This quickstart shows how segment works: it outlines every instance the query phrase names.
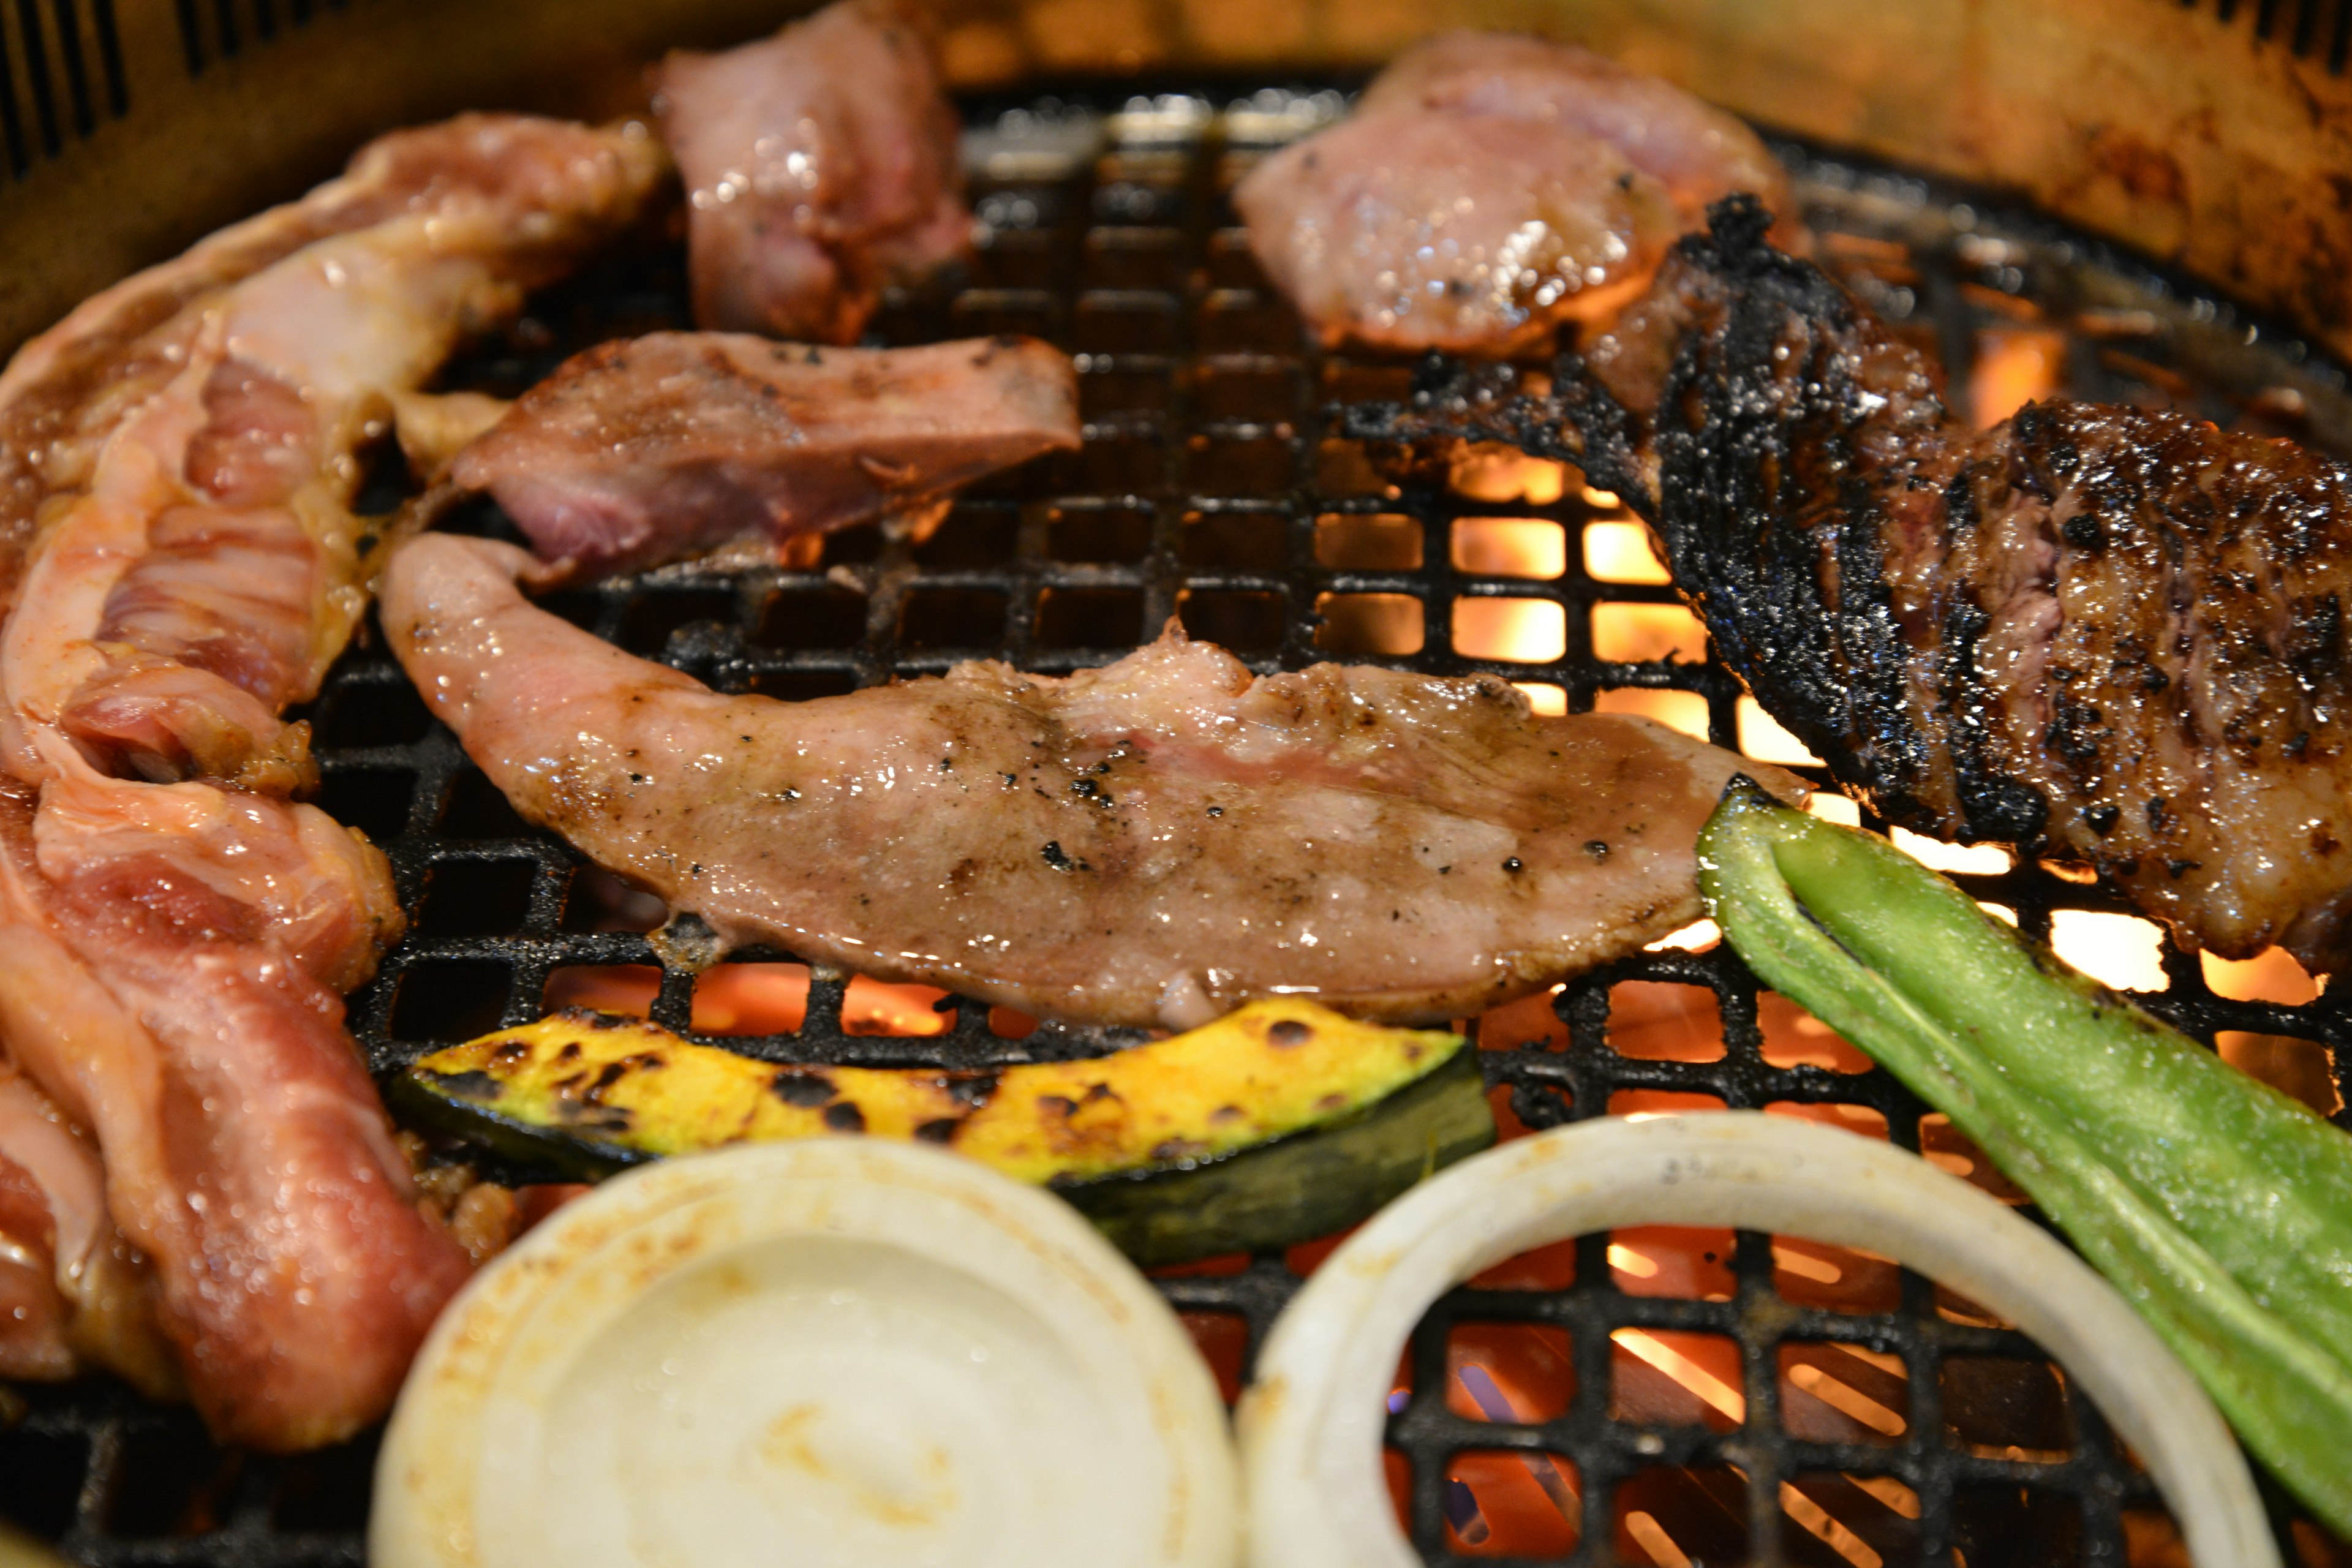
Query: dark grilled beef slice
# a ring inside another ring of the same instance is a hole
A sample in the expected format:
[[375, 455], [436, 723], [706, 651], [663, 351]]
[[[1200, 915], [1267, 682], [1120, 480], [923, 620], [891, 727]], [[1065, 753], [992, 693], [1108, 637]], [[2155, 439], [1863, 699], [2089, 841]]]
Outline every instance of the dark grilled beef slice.
[[1712, 234], [1683, 241], [1650, 298], [1586, 351], [1583, 402], [1554, 396], [1595, 458], [1642, 479], [1625, 491], [1652, 521], [1680, 588], [1705, 617], [1719, 655], [1776, 717], [1889, 819], [1961, 842], [1988, 838], [2089, 864], [2188, 942], [2237, 957], [2279, 941], [2316, 968], [2352, 963], [2352, 808], [2347, 803], [2345, 607], [2352, 599], [2352, 472], [2281, 442], [2223, 433], [2183, 416], [2063, 402], [2032, 406], [1991, 431], [1970, 432], [1944, 409], [1928, 368], [1817, 269], [1767, 248], [1758, 214], [1735, 201], [1717, 207]]
[[[2011, 610], [2021, 628], [2036, 614], [2050, 623], [2037, 668], [2030, 651], [2013, 677], [1979, 656], [1989, 680], [2009, 679], [2009, 722], [1999, 740], [2003, 763], [2049, 799], [2051, 847], [2096, 867], [2142, 907], [2216, 952], [2237, 957], [2280, 941], [2313, 965], [2334, 969], [2347, 957], [2347, 892], [2352, 879], [2352, 805], [2341, 606], [2352, 596], [2352, 473], [2285, 443], [2230, 433], [2175, 414], [2060, 402], [2030, 408], [1984, 438], [2007, 458], [2006, 491], [2048, 552], [2047, 602]], [[1979, 583], [2000, 562], [1983, 554], [1959, 566]], [[2031, 649], [2035, 637], [2021, 629], [2011, 644]]]
[[[1654, 522], [1679, 584], [1706, 622], [1720, 657], [1836, 774], [1900, 821], [1932, 820], [1935, 755], [1907, 676], [1932, 639], [1929, 625], [1897, 603], [1887, 545], [1909, 548], [1937, 533], [1910, 516], [1913, 482], [1924, 461], [1918, 435], [1937, 429], [1942, 409], [1916, 357], [1892, 342], [1822, 274], [1761, 244], [1769, 216], [1749, 203], [1721, 205], [1713, 235], [1682, 242], [1649, 308], [1592, 350], [1594, 371], [1614, 395], [1650, 416]], [[1656, 382], [1660, 332], [1677, 335], [1668, 369]]]

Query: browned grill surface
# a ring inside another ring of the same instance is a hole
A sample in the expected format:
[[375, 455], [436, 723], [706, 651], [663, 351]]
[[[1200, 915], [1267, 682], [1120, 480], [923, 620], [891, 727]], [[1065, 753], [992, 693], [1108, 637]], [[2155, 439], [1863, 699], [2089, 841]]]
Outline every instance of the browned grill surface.
[[[877, 328], [886, 342], [1008, 330], [1040, 333], [1080, 356], [1087, 447], [973, 489], [929, 542], [912, 547], [865, 528], [831, 538], [816, 568], [721, 576], [675, 569], [562, 596], [563, 614], [723, 689], [806, 698], [994, 656], [1047, 672], [1102, 662], [1147, 638], [1169, 615], [1265, 670], [1344, 657], [1442, 673], [1495, 669], [1570, 708], [1637, 706], [1740, 743], [1738, 689], [1710, 663], [1664, 584], [1624, 581], [1624, 513], [1556, 470], [1497, 468], [1442, 490], [1391, 491], [1335, 428], [1328, 405], [1401, 396], [1410, 367], [1315, 353], [1252, 264], [1223, 194], [1253, 151], [1339, 109], [1336, 93], [1218, 91], [975, 104], [984, 168], [974, 195], [991, 238], [961, 292], [893, 304]], [[1445, 1298], [1415, 1333], [1389, 1431], [1409, 1483], [1412, 1535], [1433, 1563], [1540, 1549], [1574, 1563], [1725, 1563], [2051, 1564], [2151, 1562], [2168, 1528], [2145, 1479], [2033, 1346], [1919, 1279], [1849, 1253], [1724, 1236], [1593, 1237]], [[659, 967], [630, 900], [553, 837], [526, 829], [426, 711], [377, 644], [342, 661], [314, 710], [328, 809], [386, 846], [414, 926], [351, 1011], [355, 1032], [382, 1073], [444, 1043], [537, 1016], [546, 999], [649, 994], [652, 1016], [676, 1028], [725, 1027], [726, 985]], [[1789, 150], [1831, 263], [1988, 402], [2018, 385], [2180, 405], [2343, 446], [2342, 375], [2212, 302], [2026, 217], [1964, 205], [1952, 193]], [[1811, 1035], [1720, 948], [1659, 951], [1481, 1026], [1484, 1067], [1501, 1103], [1529, 1127], [1616, 1111], [1799, 1105], [1966, 1169], [1969, 1156], [1897, 1085]], [[24, 1417], [0, 1434], [0, 1512], [94, 1563], [302, 1564], [359, 1562], [373, 1439], [295, 1460], [265, 1460], [211, 1448], [194, 1419], [100, 1384], [29, 1392]], [[975, 1066], [1103, 1051], [1132, 1037], [1017, 1021], [971, 1002], [908, 1003], [817, 974], [798, 1032], [723, 1041], [768, 1060]], [[450, 382], [512, 395], [588, 342], [683, 321], [680, 257], [630, 256], [551, 296]], [[2239, 1030], [2235, 1049], [2334, 1108], [2352, 1024], [2325, 1000], [2298, 1006], [2217, 997], [2197, 959], [2165, 949], [2156, 1008], [2200, 1038]], [[1297, 1285], [1297, 1250], [1201, 1268], [1160, 1282], [1231, 1379]], [[2121, 906], [2031, 864], [1963, 879], [2038, 935]], [[1559, 1374], [1510, 1407], [1493, 1371], [1549, 1359]]]

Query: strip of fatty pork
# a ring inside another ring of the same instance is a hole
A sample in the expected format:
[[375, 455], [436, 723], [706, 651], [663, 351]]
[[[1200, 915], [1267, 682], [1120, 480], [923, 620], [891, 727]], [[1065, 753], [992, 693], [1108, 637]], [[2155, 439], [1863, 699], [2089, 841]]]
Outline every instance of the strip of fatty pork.
[[105, 779], [83, 768], [49, 782], [37, 809], [21, 786], [0, 792], [0, 1023], [12, 1057], [100, 1141], [110, 1213], [157, 1269], [159, 1318], [200, 1411], [221, 1437], [278, 1450], [333, 1442], [382, 1415], [434, 1315], [469, 1273], [465, 1252], [415, 1208], [408, 1173], [370, 1080], [342, 1026], [337, 986], [371, 967], [394, 907], [383, 858], [313, 808], [224, 794], [201, 784], [157, 785]]
[[319, 814], [193, 782], [165, 785], [106, 776], [207, 773], [277, 792], [304, 776], [301, 734], [278, 728], [277, 709], [309, 691], [363, 605], [361, 522], [351, 514], [357, 443], [379, 426], [389, 395], [425, 376], [455, 344], [635, 216], [665, 165], [646, 135], [492, 115], [393, 135], [362, 152], [345, 178], [99, 297], [20, 353], [0, 382], [0, 439], [48, 438], [44, 456], [8, 455], [9, 504], [30, 506], [39, 527], [0, 647], [8, 769], [42, 793], [10, 797], [6, 897], [0, 900], [0, 1041], [102, 1148], [110, 1211], [160, 1272], [161, 1317], [198, 1403], [223, 1435], [276, 1448], [329, 1441], [381, 1415], [433, 1312], [465, 1275], [464, 1256], [407, 1205], [407, 1176], [331, 990], [362, 979], [399, 922], [380, 857]]
[[1350, 118], [1272, 154], [1236, 186], [1234, 198], [1260, 263], [1328, 343], [1350, 339], [1401, 348], [1508, 354], [1542, 343], [1559, 322], [1599, 319], [1640, 293], [1676, 233], [1699, 224], [1707, 203], [1732, 191], [1756, 191], [1777, 208], [1787, 205], [1786, 176], [1751, 130], [1668, 84], [1576, 47], [1521, 36], [1463, 32], [1443, 35], [1404, 53], [1367, 89]]
[[708, 924], [726, 944], [763, 942], [885, 978], [922, 981], [1066, 1020], [1190, 1027], [1254, 995], [1304, 994], [1375, 1018], [1428, 1021], [1479, 1011], [1633, 951], [1697, 916], [1693, 840], [1727, 779], [1743, 768], [1799, 796], [1797, 781], [1633, 717], [1537, 718], [1508, 683], [1330, 666], [1256, 679], [1225, 652], [1176, 632], [1113, 665], [1057, 679], [974, 662], [940, 677], [801, 703], [716, 695], [683, 674], [629, 656], [527, 603], [515, 584], [530, 559], [510, 545], [426, 535], [396, 552], [383, 580], [383, 624], [412, 679], [519, 810]]
[[115, 1371], [153, 1396], [167, 1396], [178, 1391], [176, 1370], [155, 1331], [152, 1273], [117, 1229], [106, 1208], [103, 1173], [97, 1151], [28, 1079], [0, 1064], [0, 1377], [34, 1381], [65, 1379], [93, 1364]]
[[1066, 354], [1031, 338], [991, 338], [895, 350], [824, 349], [737, 334], [664, 333], [600, 345], [567, 362], [454, 458], [443, 493], [488, 490], [560, 573], [587, 574], [641, 568], [742, 539], [776, 544], [887, 514], [907, 515], [989, 472], [1080, 442], [1075, 373]]
[[65, 736], [107, 772], [159, 779], [209, 776], [282, 795], [308, 780], [307, 732], [278, 721], [283, 708], [309, 697], [364, 607], [371, 526], [350, 510], [361, 473], [355, 452], [385, 427], [389, 395], [417, 384], [467, 336], [517, 309], [524, 289], [551, 279], [636, 217], [665, 164], [642, 127], [608, 130], [518, 116], [468, 116], [373, 142], [341, 179], [98, 297], [21, 352], [0, 382], [0, 468], [15, 479], [0, 542], [30, 551], [0, 645], [0, 762], [29, 783], [51, 773], [44, 735]]
[[962, 200], [959, 115], [944, 96], [920, 14], [896, 0], [843, 0], [766, 39], [720, 54], [673, 52], [655, 72], [656, 108], [689, 192], [688, 245], [694, 320], [701, 327], [839, 344], [855, 343], [887, 283], [912, 280], [964, 254], [972, 219]]
[[2352, 595], [2352, 469], [2282, 441], [2228, 432], [2181, 414], [2055, 400], [1978, 432], [1946, 410], [1927, 366], [1822, 273], [1766, 244], [1767, 215], [1735, 201], [1717, 209], [1712, 235], [1685, 240], [1648, 298], [1560, 376], [1559, 409], [1580, 433], [1588, 472], [1651, 512], [1678, 587], [1706, 618], [1715, 647], [1770, 712], [1890, 820], [1949, 839], [1993, 840], [2089, 867], [2188, 945], [2239, 959], [2278, 942], [2313, 969], [2337, 970], [2352, 959], [2352, 685], [2343, 620]]

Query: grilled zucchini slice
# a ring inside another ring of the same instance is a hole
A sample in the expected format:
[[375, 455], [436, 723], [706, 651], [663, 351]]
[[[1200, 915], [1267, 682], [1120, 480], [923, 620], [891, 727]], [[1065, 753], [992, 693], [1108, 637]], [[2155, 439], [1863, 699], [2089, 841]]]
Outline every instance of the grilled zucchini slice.
[[572, 1009], [442, 1051], [417, 1063], [393, 1086], [394, 1104], [410, 1121], [468, 1138], [525, 1165], [590, 1179], [640, 1161], [746, 1142], [853, 1134], [929, 1141], [1062, 1194], [1139, 1262], [1156, 1264], [1305, 1239], [1354, 1224], [1431, 1171], [1491, 1143], [1495, 1131], [1475, 1058], [1459, 1035], [1367, 1025], [1299, 1000], [1265, 1000], [1182, 1035], [1089, 1060], [1024, 1065], [994, 1072], [780, 1066], [687, 1040], [645, 1021]]

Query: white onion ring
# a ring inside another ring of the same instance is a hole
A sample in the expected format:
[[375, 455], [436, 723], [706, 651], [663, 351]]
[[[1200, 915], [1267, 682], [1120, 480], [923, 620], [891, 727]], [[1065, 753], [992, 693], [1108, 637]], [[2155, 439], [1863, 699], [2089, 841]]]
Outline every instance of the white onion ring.
[[1396, 1524], [1381, 1468], [1383, 1399], [1406, 1338], [1433, 1300], [1454, 1284], [1512, 1255], [1580, 1235], [1642, 1225], [1721, 1226], [1791, 1235], [1886, 1255], [1972, 1298], [2032, 1335], [2073, 1374], [2148, 1467], [2203, 1568], [2278, 1568], [2277, 1552], [2241, 1452], [2201, 1387], [2114, 1289], [2063, 1245], [1970, 1185], [1885, 1143], [1787, 1118], [1726, 1111], [1647, 1121], [1594, 1120], [1509, 1143], [1455, 1166], [1395, 1202], [1334, 1252], [1296, 1298], [1269, 1337], [1239, 1415], [1252, 1568], [1418, 1568], [1420, 1559]]
[[368, 1559], [379, 1568], [644, 1568], [644, 1564], [931, 1563], [1025, 1568], [1231, 1568], [1238, 1547], [1233, 1452], [1213, 1379], [1173, 1312], [1144, 1278], [1069, 1205], [967, 1159], [916, 1144], [839, 1137], [736, 1147], [641, 1166], [569, 1205], [482, 1270], [439, 1319], [404, 1386], [380, 1456]]

